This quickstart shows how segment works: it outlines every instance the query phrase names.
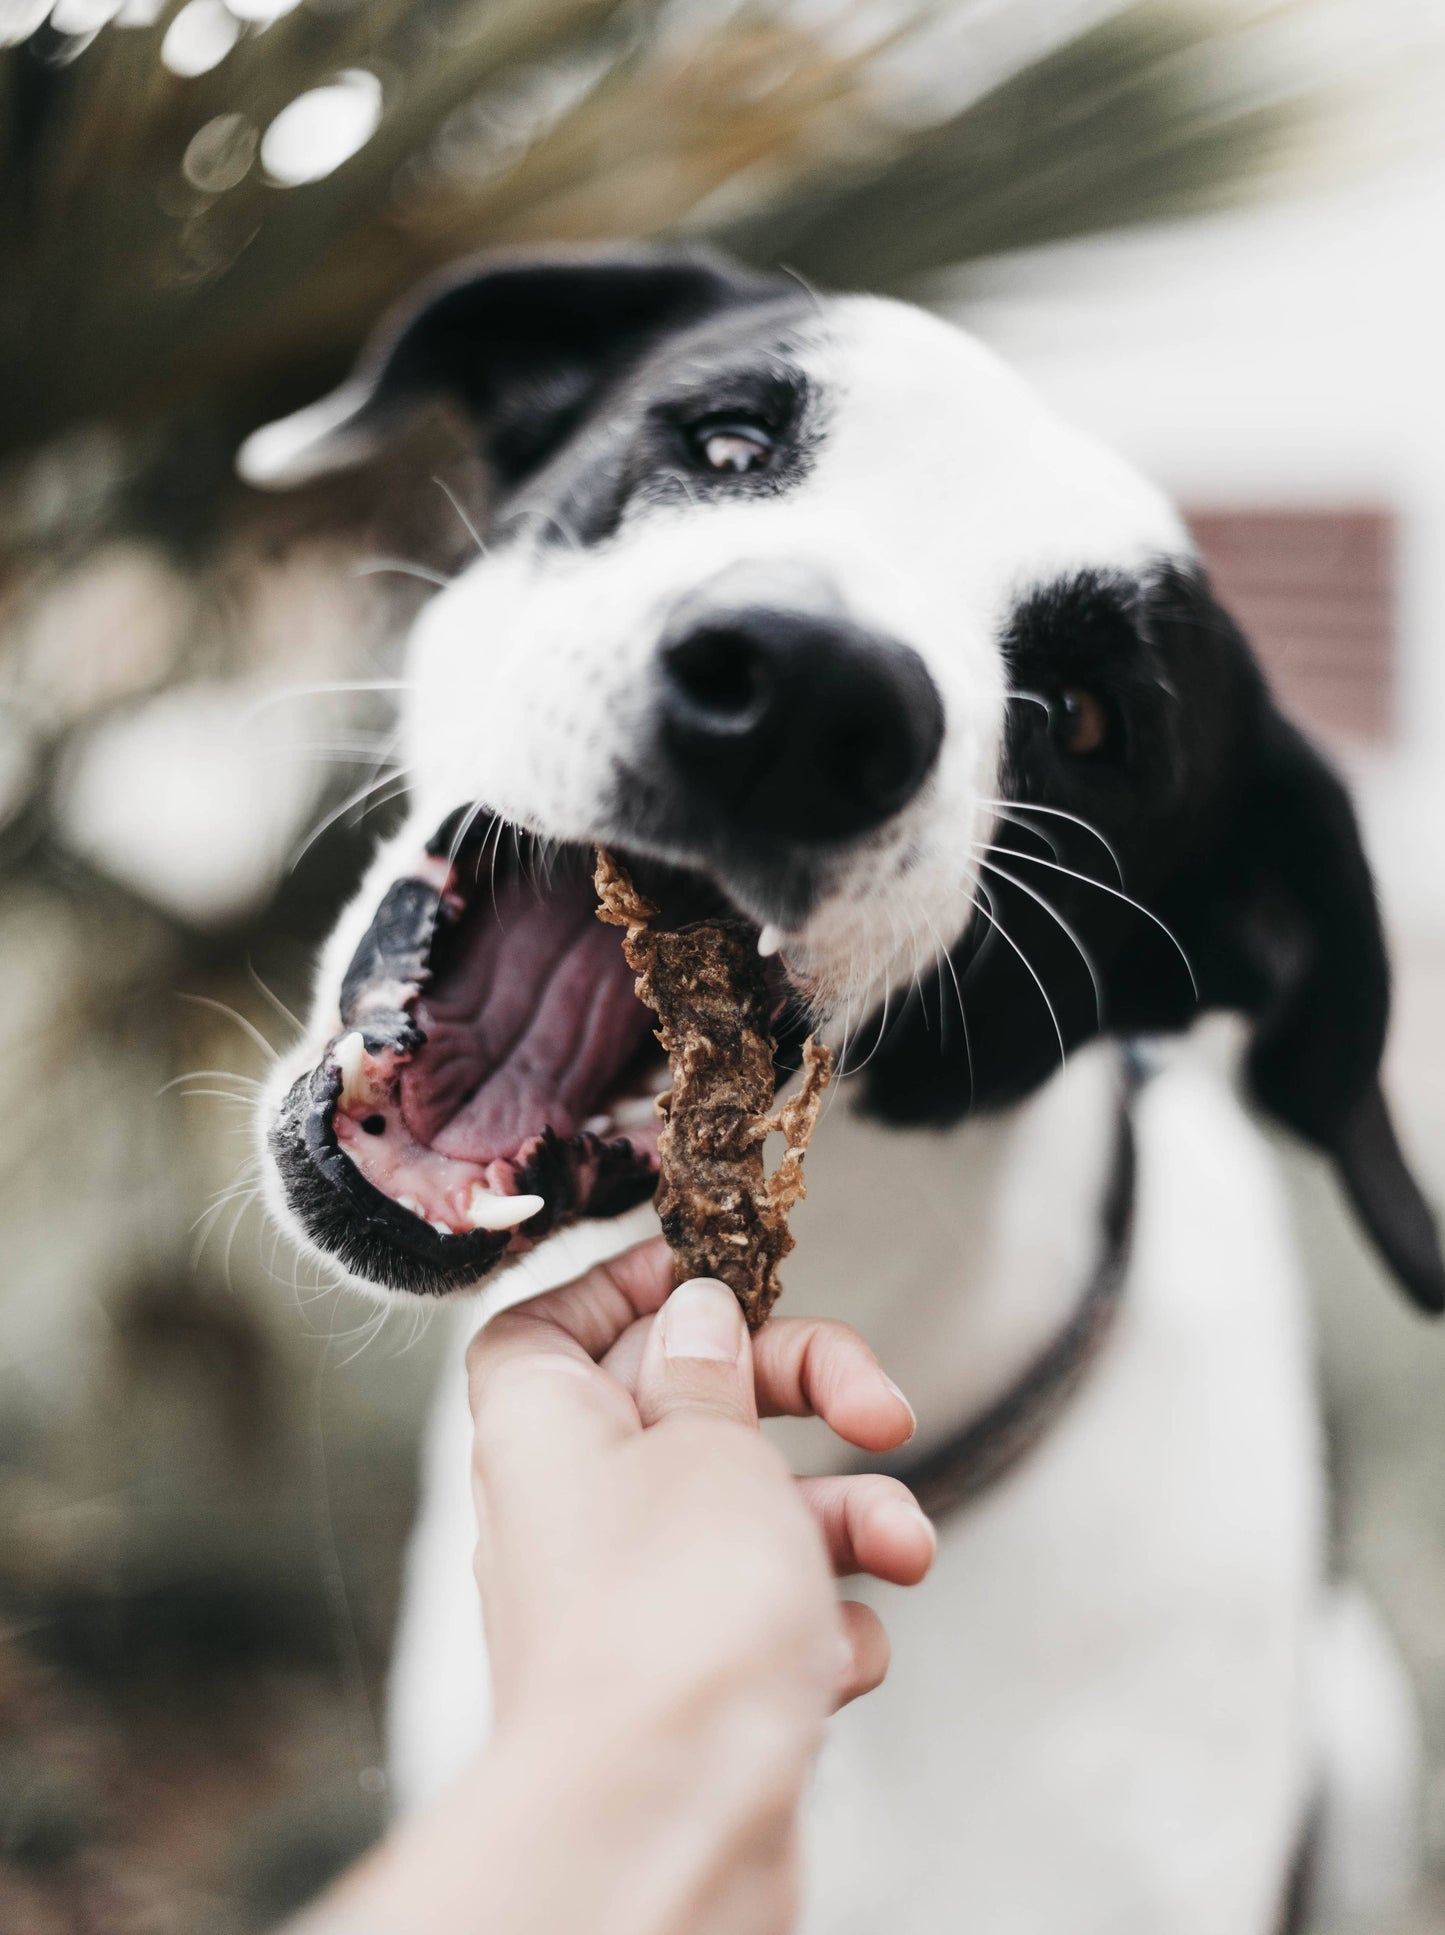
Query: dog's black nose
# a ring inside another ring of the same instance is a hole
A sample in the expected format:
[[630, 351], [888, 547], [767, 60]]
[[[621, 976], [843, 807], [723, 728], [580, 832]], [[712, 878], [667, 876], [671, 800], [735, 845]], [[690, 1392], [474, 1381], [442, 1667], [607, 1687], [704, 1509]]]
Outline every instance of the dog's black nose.
[[848, 839], [884, 822], [915, 794], [935, 762], [944, 727], [941, 700], [923, 661], [912, 650], [834, 617], [757, 607], [695, 616], [662, 646], [662, 737], [676, 779], [686, 791], [754, 830], [820, 843]]

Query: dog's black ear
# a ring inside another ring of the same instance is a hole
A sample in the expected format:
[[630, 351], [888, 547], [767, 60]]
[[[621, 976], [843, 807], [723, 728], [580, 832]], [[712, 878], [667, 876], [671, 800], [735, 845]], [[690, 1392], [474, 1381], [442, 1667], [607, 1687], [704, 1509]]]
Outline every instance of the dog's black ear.
[[1169, 901], [1196, 973], [1202, 1006], [1242, 1009], [1254, 1023], [1246, 1065], [1249, 1087], [1264, 1110], [1332, 1158], [1349, 1198], [1386, 1261], [1417, 1304], [1434, 1313], [1445, 1309], [1445, 1268], [1434, 1220], [1400, 1150], [1379, 1082], [1389, 1012], [1389, 967], [1374, 889], [1351, 804], [1340, 780], [1304, 736], [1279, 713], [1256, 675], [1247, 678], [1249, 718], [1234, 747], [1238, 778], [1217, 835]]
[[503, 489], [519, 481], [556, 449], [604, 385], [666, 335], [735, 306], [772, 299], [787, 289], [782, 283], [748, 274], [703, 250], [671, 249], [494, 259], [460, 265], [432, 281], [380, 327], [348, 382], [313, 405], [253, 432], [236, 460], [243, 479], [259, 486], [282, 489], [363, 462], [419, 408], [440, 397], [463, 407], [478, 425], [485, 452]]

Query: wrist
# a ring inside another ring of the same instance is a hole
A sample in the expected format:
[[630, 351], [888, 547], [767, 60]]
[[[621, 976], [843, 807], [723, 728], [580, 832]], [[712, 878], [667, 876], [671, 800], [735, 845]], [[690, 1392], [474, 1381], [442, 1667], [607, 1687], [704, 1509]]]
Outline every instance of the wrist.
[[636, 1705], [600, 1708], [595, 1691], [586, 1708], [585, 1741], [574, 1709], [561, 1705], [520, 1715], [494, 1741], [477, 1776], [496, 1799], [490, 1828], [506, 1873], [506, 1892], [487, 1891], [487, 1929], [585, 1927], [599, 1935], [676, 1935], [710, 1923], [699, 1908], [729, 1889], [730, 1877], [789, 1843], [817, 1740], [811, 1730], [780, 1721], [776, 1701], [738, 1691], [680, 1702], [661, 1697]]

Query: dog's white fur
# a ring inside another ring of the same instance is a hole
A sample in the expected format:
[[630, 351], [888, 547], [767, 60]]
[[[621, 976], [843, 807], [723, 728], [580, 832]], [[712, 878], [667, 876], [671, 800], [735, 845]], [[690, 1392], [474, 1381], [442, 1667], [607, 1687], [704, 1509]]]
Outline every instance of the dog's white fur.
[[[896, 1657], [888, 1686], [841, 1718], [818, 1783], [809, 1930], [824, 1935], [975, 1929], [982, 1935], [1272, 1935], [1297, 1842], [1316, 1799], [1351, 1913], [1378, 1914], [1406, 1865], [1394, 1817], [1408, 1737], [1399, 1697], [1352, 1703], [1371, 1742], [1361, 1743], [1349, 1700], [1318, 1691], [1389, 1674], [1361, 1620], [1335, 1616], [1323, 1575], [1321, 1470], [1308, 1329], [1286, 1210], [1266, 1152], [1207, 1056], [1176, 1050], [1141, 1100], [1137, 1241], [1117, 1334], [1050, 1438], [992, 1494], [945, 1524], [934, 1577], [913, 1596], [884, 1596]], [[1074, 567], [1134, 569], [1189, 548], [1177, 515], [1154, 487], [1055, 418], [993, 357], [956, 331], [898, 304], [848, 299], [802, 353], [831, 411], [812, 472], [784, 495], [692, 509], [684, 489], [651, 498], [600, 546], [513, 543], [477, 561], [425, 611], [414, 636], [402, 727], [416, 810], [334, 935], [322, 967], [311, 1047], [334, 1030], [339, 976], [386, 880], [459, 801], [479, 797], [510, 820], [557, 839], [626, 838], [605, 820], [611, 764], [637, 729], [643, 668], [676, 604], [727, 566], [826, 585], [851, 613], [919, 651], [942, 694], [948, 726], [936, 774], [893, 824], [864, 844], [784, 952], [841, 1028], [966, 925], [997, 784], [1006, 685], [996, 640], [1011, 599]], [[1069, 1314], [1096, 1246], [1117, 1072], [1114, 1049], [1098, 1043], [1018, 1109], [946, 1134], [870, 1130], [838, 1099], [816, 1137], [786, 1307], [854, 1321], [916, 1403], [924, 1446], [1000, 1395]], [[406, 1803], [439, 1784], [486, 1729], [486, 1678], [471, 1575], [466, 1426], [458, 1350], [432, 1429], [392, 1691], [395, 1793]], [[624, 1223], [569, 1231], [460, 1308], [460, 1324], [565, 1276], [650, 1225], [641, 1211]], [[1332, 1752], [1376, 1768], [1370, 1791], [1324, 1764]], [[276, 1076], [276, 1099], [306, 1056]]]

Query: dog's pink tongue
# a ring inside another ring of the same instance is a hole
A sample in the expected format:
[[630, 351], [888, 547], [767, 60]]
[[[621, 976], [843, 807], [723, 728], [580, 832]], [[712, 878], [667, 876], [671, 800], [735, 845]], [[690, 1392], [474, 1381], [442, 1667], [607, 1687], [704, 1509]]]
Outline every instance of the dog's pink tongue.
[[402, 1114], [414, 1135], [446, 1156], [481, 1163], [512, 1155], [546, 1126], [569, 1137], [597, 1110], [652, 1032], [652, 1016], [635, 994], [617, 930], [597, 923], [590, 884], [569, 882], [542, 897], [526, 882], [498, 887], [494, 903], [484, 881], [455, 953], [416, 1008], [428, 1042], [402, 1074]]

